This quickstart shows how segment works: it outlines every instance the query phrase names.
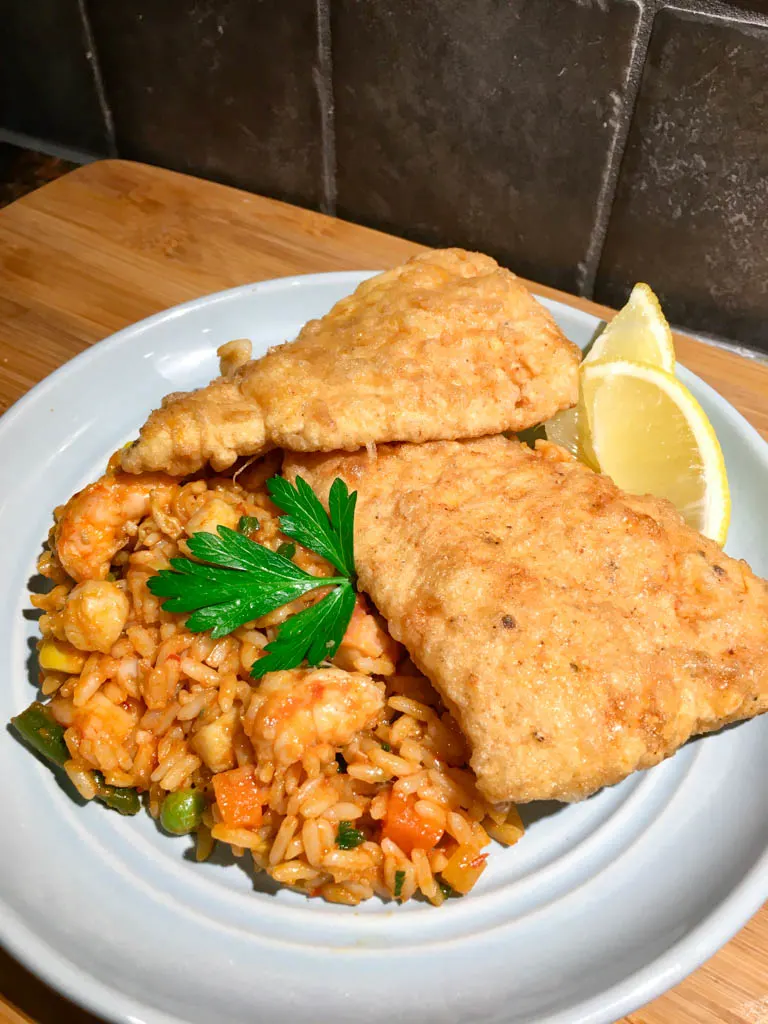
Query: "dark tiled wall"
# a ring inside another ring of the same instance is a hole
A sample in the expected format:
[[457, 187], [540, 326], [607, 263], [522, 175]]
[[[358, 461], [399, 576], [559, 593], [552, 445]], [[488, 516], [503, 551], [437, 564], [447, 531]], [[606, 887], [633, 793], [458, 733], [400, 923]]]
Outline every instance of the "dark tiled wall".
[[451, 239], [489, 252], [528, 276], [573, 291], [582, 286], [605, 164], [614, 134], [614, 119], [624, 85], [639, 13], [635, 3], [579, 4], [569, 0], [466, 0], [447, 3], [443, 0], [383, 0], [373, 3], [337, 0], [331, 6], [339, 215], [437, 245]]
[[717, 19], [700, 19], [688, 12], [665, 10], [655, 20], [635, 113], [622, 166], [597, 280], [597, 297], [611, 304], [619, 303], [636, 276], [646, 277], [655, 286], [670, 318], [697, 329], [725, 335], [768, 349], [768, 27]]
[[322, 131], [313, 73], [317, 53], [315, 0], [161, 0], [92, 0], [88, 7], [105, 87], [114, 120], [117, 151], [123, 156], [208, 177], [309, 206], [318, 206], [321, 200]]
[[81, 149], [101, 153], [109, 152], [109, 140], [104, 113], [94, 79], [92, 46], [77, 0], [0, 0], [0, 127]]
[[113, 153], [195, 173], [316, 208], [433, 244], [458, 244], [486, 250], [527, 276], [617, 305], [635, 280], [646, 279], [659, 292], [674, 323], [768, 350], [768, 0], [444, 0], [98, 0], [0, 0], [0, 128], [104, 155]]

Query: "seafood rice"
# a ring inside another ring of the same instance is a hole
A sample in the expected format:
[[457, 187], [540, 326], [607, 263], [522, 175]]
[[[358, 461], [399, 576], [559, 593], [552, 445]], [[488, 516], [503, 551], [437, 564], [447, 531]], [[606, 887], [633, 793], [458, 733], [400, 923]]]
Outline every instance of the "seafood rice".
[[[105, 476], [55, 511], [55, 525], [38, 567], [52, 588], [32, 600], [40, 611], [40, 683], [50, 713], [65, 730], [67, 775], [83, 798], [94, 799], [100, 782], [143, 794], [149, 813], [171, 831], [191, 831], [174, 821], [173, 808], [191, 800], [199, 809], [194, 821], [198, 860], [207, 859], [217, 842], [229, 844], [236, 856], [251, 856], [254, 869], [306, 894], [352, 906], [375, 895], [403, 901], [418, 895], [439, 906], [448, 895], [468, 893], [484, 870], [491, 838], [510, 844], [524, 831], [515, 807], [490, 805], [477, 791], [462, 733], [427, 679], [419, 673], [362, 594], [358, 594], [352, 620], [332, 663], [269, 673], [257, 682], [249, 671], [282, 621], [323, 594], [318, 590], [220, 639], [187, 630], [184, 615], [169, 613], [147, 587], [148, 580], [177, 556], [189, 556], [188, 537], [224, 526], [249, 530], [250, 538], [274, 551], [287, 541], [264, 483], [279, 468], [279, 452], [218, 477], [205, 471], [184, 480], [157, 474], [126, 476], [113, 458]], [[313, 575], [328, 576], [329, 563], [297, 543], [292, 560]]]

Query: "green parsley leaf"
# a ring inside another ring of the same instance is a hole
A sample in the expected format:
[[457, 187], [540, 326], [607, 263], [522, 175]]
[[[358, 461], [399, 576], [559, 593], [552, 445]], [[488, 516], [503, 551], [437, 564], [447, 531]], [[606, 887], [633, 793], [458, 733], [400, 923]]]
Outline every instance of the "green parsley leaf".
[[248, 534], [256, 532], [260, 529], [260, 523], [258, 517], [242, 515], [240, 518], [237, 525], [237, 531], [241, 533]]
[[354, 562], [353, 524], [357, 492], [349, 493], [346, 485], [339, 477], [334, 481], [329, 494], [329, 515], [307, 482], [298, 475], [294, 484], [281, 477], [275, 477], [267, 481], [267, 486], [274, 503], [285, 513], [280, 518], [281, 529], [283, 533], [324, 557], [342, 573], [351, 579], [355, 575]]
[[389, 743], [385, 741], [381, 741], [381, 748], [386, 752], [391, 752], [391, 747]]
[[448, 898], [454, 894], [453, 888], [446, 882], [441, 878], [437, 878], [438, 885], [442, 894], [444, 898]]
[[396, 870], [394, 877], [394, 897], [399, 898], [402, 893], [403, 886], [405, 879], [405, 870]]
[[188, 541], [189, 550], [200, 562], [182, 558], [171, 559], [172, 570], [162, 570], [147, 582], [152, 594], [168, 599], [163, 603], [166, 610], [176, 613], [192, 612], [186, 623], [192, 632], [210, 630], [213, 638], [225, 636], [243, 624], [270, 612], [321, 586], [349, 582], [342, 578], [320, 578], [307, 573], [292, 562], [226, 527], [218, 526], [218, 535], [211, 533], [195, 533]]
[[347, 629], [355, 605], [355, 592], [349, 580], [333, 580], [338, 586], [318, 603], [287, 619], [279, 628], [276, 638], [264, 647], [266, 655], [259, 658], [252, 664], [251, 675], [255, 678], [261, 678], [265, 673], [295, 667], [305, 660], [313, 666], [334, 656]]
[[332, 577], [316, 577], [304, 571], [291, 560], [297, 550], [294, 543], [282, 543], [275, 553], [245, 535], [260, 528], [257, 517], [241, 516], [237, 531], [219, 525], [216, 533], [195, 533], [188, 541], [189, 551], [196, 561], [188, 558], [171, 558], [171, 569], [164, 569], [148, 581], [150, 592], [164, 599], [164, 608], [173, 613], [190, 613], [186, 623], [191, 631], [208, 631], [216, 639], [320, 587], [333, 588], [314, 605], [285, 620], [250, 671], [255, 679], [271, 671], [294, 668], [305, 660], [313, 666], [334, 656], [347, 629], [355, 605], [353, 528], [356, 493], [350, 494], [342, 479], [335, 480], [329, 494], [329, 514], [304, 479], [297, 478], [295, 485], [277, 476], [267, 482], [275, 503], [285, 512], [280, 518], [282, 532], [329, 560], [343, 575]]
[[347, 575], [354, 578], [355, 572], [354, 547], [354, 517], [357, 498], [357, 492], [349, 494], [347, 486], [341, 478], [335, 478], [329, 492], [329, 518], [332, 526], [340, 540], [343, 556], [343, 560]]
[[364, 833], [353, 827], [350, 821], [342, 820], [338, 825], [336, 840], [336, 845], [341, 849], [346, 850], [350, 850], [355, 848], [365, 841]]

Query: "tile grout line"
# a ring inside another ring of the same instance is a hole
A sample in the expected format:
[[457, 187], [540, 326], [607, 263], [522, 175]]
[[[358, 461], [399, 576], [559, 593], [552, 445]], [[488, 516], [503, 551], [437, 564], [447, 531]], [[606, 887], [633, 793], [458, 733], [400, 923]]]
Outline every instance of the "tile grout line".
[[638, 5], [639, 15], [633, 39], [618, 112], [612, 115], [617, 121], [609, 148], [596, 204], [596, 212], [590, 237], [584, 257], [577, 267], [577, 293], [586, 297], [592, 297], [601, 256], [607, 233], [614, 200], [618, 184], [620, 170], [639, 93], [653, 24], [657, 10], [657, 0], [648, 0]]
[[47, 155], [59, 159], [82, 165], [102, 158], [103, 154], [99, 154], [72, 148], [55, 142], [5, 128], [0, 128], [0, 142], [20, 148]]
[[320, 111], [322, 156], [321, 177], [321, 194], [320, 211], [331, 216], [336, 216], [337, 187], [336, 166], [335, 115], [333, 85], [330, 13], [330, 0], [316, 0], [317, 64], [313, 69], [312, 75], [317, 93]]
[[114, 119], [107, 97], [96, 49], [95, 40], [87, 10], [85, 0], [77, 0], [78, 7], [86, 49], [86, 58], [91, 68], [98, 101], [104, 122], [107, 139], [107, 155], [111, 157], [118, 157]]
[[720, 19], [726, 20], [741, 24], [764, 26], [768, 25], [768, 13], [764, 14], [757, 11], [751, 11], [740, 8], [724, 0], [664, 0], [663, 9], [699, 15], [703, 18]]

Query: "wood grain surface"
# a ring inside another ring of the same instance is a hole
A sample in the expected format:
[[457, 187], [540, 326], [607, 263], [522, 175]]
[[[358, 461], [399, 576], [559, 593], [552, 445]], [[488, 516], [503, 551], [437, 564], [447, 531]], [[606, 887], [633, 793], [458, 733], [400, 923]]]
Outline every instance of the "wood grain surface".
[[[210, 292], [261, 279], [320, 271], [385, 268], [401, 262], [422, 248], [413, 243], [281, 203], [175, 173], [123, 161], [106, 161], [85, 166], [0, 210], [0, 413], [37, 382], [84, 348], [123, 327], [167, 307]], [[624, 1020], [623, 1024], [768, 1024], [768, 908], [764, 908], [724, 949], [676, 988]], [[677, 334], [676, 343], [679, 360], [719, 390], [768, 438], [768, 366]], [[53, 992], [9, 956], [0, 952], [0, 1024], [95, 1024], [96, 1019]], [[611, 316], [605, 307], [534, 284], [535, 290], [603, 317]]]

